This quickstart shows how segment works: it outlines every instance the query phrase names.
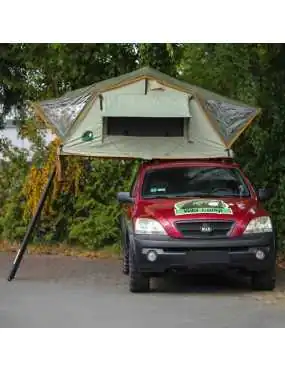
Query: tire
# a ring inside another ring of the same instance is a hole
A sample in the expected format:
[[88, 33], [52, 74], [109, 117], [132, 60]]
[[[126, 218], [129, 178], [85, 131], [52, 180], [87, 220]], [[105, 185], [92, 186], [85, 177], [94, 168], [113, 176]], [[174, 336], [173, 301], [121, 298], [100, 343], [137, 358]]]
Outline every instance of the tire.
[[122, 271], [122, 273], [125, 275], [129, 275], [129, 255], [127, 243], [125, 243], [123, 247], [122, 245], [123, 256]]
[[145, 276], [139, 272], [137, 270], [135, 266], [134, 257], [130, 247], [129, 250], [129, 291], [133, 293], [138, 293], [149, 292], [150, 288], [150, 278]]
[[276, 268], [274, 264], [274, 267], [273, 267], [266, 271], [256, 272], [252, 273], [252, 286], [253, 290], [260, 291], [272, 291], [275, 289], [276, 279]]
[[124, 227], [124, 223], [122, 217], [120, 221], [121, 235], [121, 243], [122, 261], [122, 272], [124, 275], [128, 275], [129, 273], [129, 258], [128, 245], [125, 228]]

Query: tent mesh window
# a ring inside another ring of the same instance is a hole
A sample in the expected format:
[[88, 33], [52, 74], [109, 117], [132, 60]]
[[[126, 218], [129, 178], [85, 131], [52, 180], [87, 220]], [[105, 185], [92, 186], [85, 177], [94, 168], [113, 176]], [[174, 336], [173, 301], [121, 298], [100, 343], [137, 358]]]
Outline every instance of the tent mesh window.
[[150, 137], [184, 137], [184, 118], [166, 118], [132, 117], [106, 117], [103, 124], [107, 126], [104, 131], [108, 136], [127, 136]]

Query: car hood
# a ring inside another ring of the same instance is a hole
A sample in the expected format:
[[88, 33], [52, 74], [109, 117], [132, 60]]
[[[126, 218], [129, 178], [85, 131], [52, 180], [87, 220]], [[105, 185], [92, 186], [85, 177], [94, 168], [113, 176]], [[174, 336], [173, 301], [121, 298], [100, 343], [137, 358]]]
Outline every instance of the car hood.
[[143, 200], [139, 202], [138, 211], [139, 216], [160, 219], [176, 220], [187, 219], [236, 219], [245, 219], [246, 216], [254, 216], [258, 210], [257, 200], [251, 198], [247, 199], [238, 198], [233, 198], [188, 198], [182, 199], [178, 198], [172, 199], [159, 199]]

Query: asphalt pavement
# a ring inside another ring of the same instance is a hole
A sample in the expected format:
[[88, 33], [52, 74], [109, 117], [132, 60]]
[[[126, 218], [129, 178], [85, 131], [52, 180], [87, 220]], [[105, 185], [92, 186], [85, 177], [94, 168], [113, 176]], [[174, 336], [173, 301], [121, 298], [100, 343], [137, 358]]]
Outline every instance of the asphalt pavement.
[[128, 278], [121, 274], [119, 260], [91, 260], [68, 257], [48, 256], [26, 256], [14, 281], [10, 282], [6, 280], [14, 255], [0, 253], [0, 328], [14, 327], [27, 328], [44, 327], [179, 327], [243, 327], [257, 328], [262, 327], [285, 327], [285, 271], [279, 271], [276, 291], [267, 293], [252, 292], [246, 280], [236, 276], [218, 277], [210, 276], [154, 280], [152, 293], [144, 294], [131, 294], [128, 290]]

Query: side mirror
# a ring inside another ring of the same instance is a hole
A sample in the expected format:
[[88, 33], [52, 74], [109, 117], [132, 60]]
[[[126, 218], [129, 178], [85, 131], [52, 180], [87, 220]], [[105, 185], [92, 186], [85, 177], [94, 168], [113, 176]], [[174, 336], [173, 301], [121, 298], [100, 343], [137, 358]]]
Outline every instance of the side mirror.
[[117, 199], [119, 203], [133, 203], [133, 201], [134, 201], [132, 197], [131, 197], [129, 192], [119, 192], [117, 195]]
[[273, 197], [273, 190], [271, 189], [263, 189], [263, 188], [258, 190], [258, 197], [260, 201], [266, 201]]

